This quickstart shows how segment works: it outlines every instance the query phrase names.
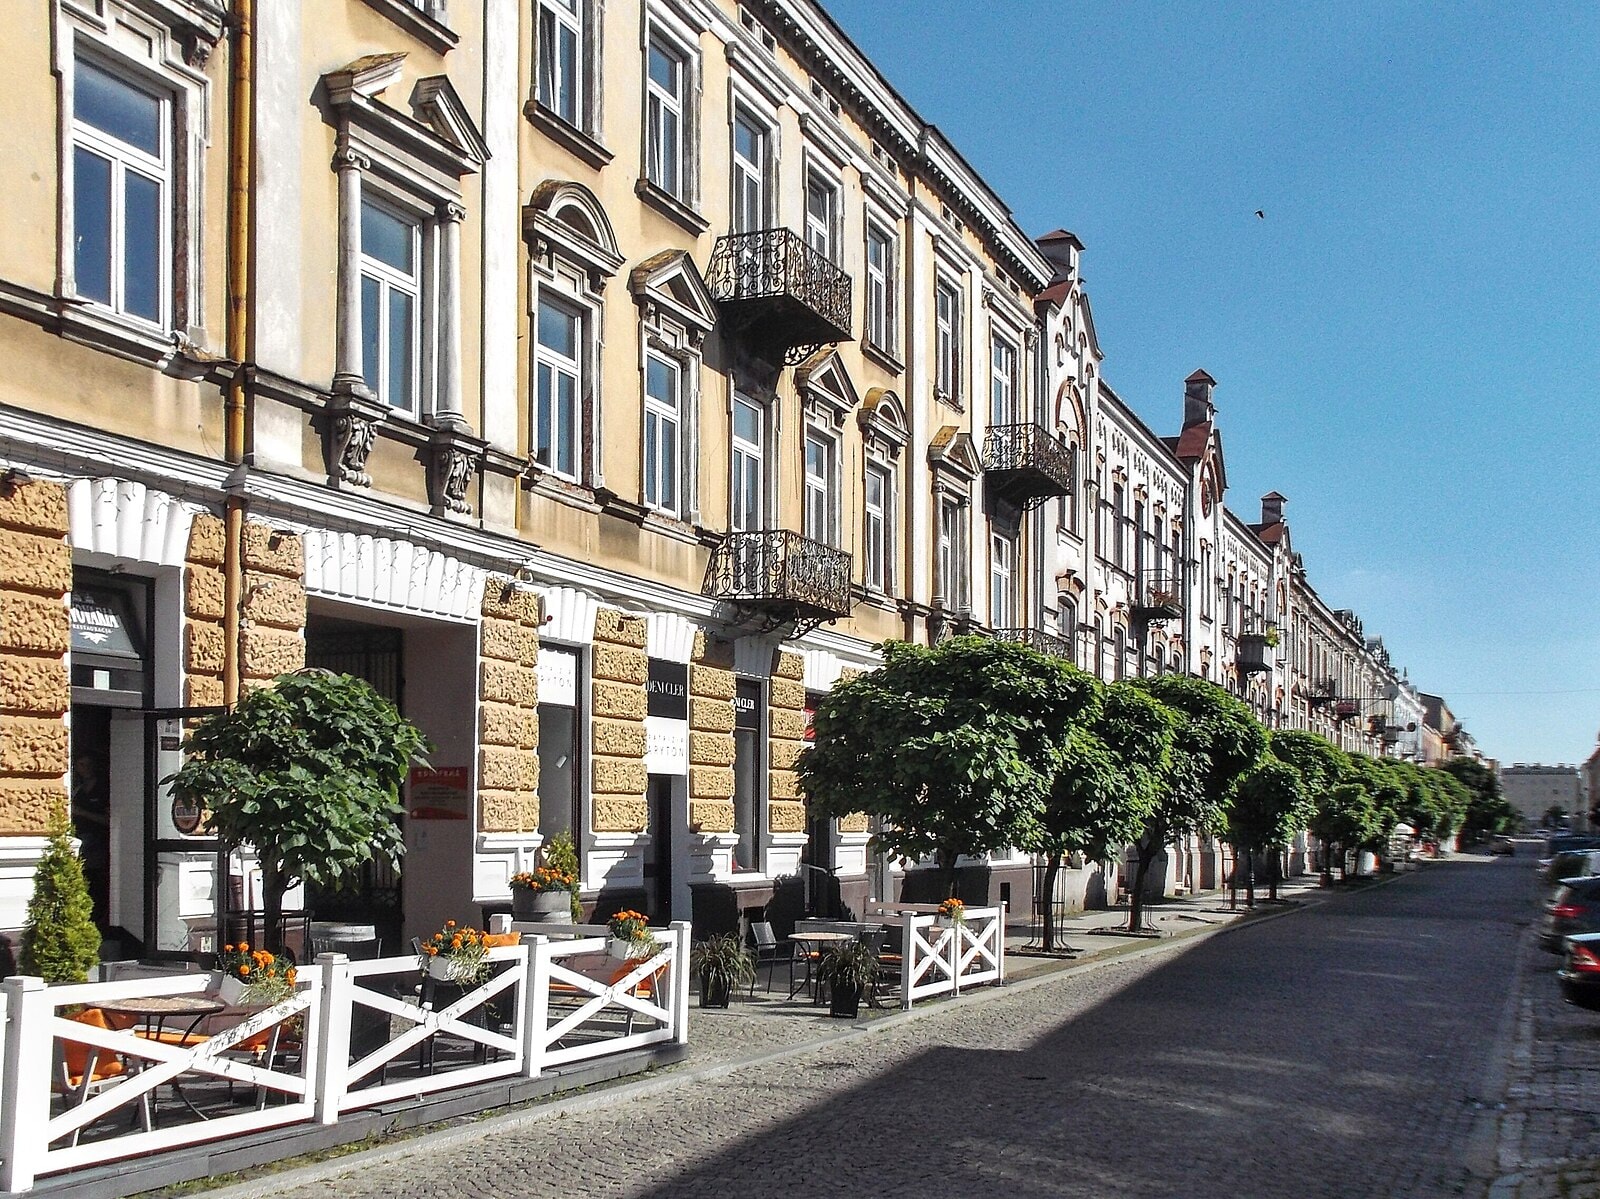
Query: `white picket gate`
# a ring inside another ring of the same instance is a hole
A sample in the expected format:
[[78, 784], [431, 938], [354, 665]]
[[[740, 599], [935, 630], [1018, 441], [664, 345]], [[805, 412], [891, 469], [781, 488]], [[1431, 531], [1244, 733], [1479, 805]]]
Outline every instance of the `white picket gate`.
[[1004, 982], [1006, 906], [966, 908], [962, 922], [948, 921], [938, 916], [938, 904], [899, 904], [870, 906], [867, 911], [897, 919], [902, 933], [901, 1006], [908, 1011], [917, 1000], [943, 994], [958, 994], [964, 988], [992, 982]]

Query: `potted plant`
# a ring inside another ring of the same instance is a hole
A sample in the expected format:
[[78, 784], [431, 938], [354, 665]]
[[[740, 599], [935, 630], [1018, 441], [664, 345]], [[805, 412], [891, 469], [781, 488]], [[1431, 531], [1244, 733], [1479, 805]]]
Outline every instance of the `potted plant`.
[[420, 942], [419, 967], [435, 979], [464, 986], [478, 983], [486, 973], [487, 947], [484, 934], [479, 930], [458, 925], [454, 920], [446, 922], [442, 929]]
[[879, 972], [879, 963], [868, 947], [857, 940], [833, 945], [823, 953], [818, 964], [818, 979], [830, 987], [830, 1016], [855, 1019], [858, 1015], [861, 996], [873, 987]]
[[614, 914], [608, 922], [608, 953], [613, 957], [625, 960], [651, 957], [658, 946], [648, 927], [648, 918], [640, 912], [624, 909]]
[[49, 843], [35, 870], [33, 893], [28, 903], [21, 941], [20, 972], [39, 976], [49, 983], [85, 982], [98, 960], [101, 938], [93, 919], [93, 911], [81, 861], [72, 843], [73, 831], [64, 802], [58, 801], [52, 808], [49, 827]]
[[965, 924], [965, 904], [960, 899], [952, 897], [946, 899], [940, 903], [937, 915], [951, 925]]
[[691, 968], [698, 975], [700, 990], [700, 1008], [729, 1008], [732, 991], [755, 980], [755, 965], [737, 934], [727, 933], [708, 938], [695, 946], [691, 955]]
[[548, 865], [513, 874], [509, 880], [512, 899], [513, 917], [520, 921], [564, 923], [570, 918], [572, 894], [578, 884], [576, 876]]
[[222, 973], [220, 992], [223, 1002], [233, 1006], [271, 1006], [289, 997], [294, 992], [297, 975], [292, 962], [264, 950], [251, 950], [248, 943], [224, 944], [218, 961]]
[[582, 923], [582, 909], [579, 897], [581, 873], [578, 853], [570, 831], [562, 830], [549, 839], [543, 847], [541, 854], [543, 865], [571, 877], [573, 883], [568, 893], [571, 923], [576, 924]]

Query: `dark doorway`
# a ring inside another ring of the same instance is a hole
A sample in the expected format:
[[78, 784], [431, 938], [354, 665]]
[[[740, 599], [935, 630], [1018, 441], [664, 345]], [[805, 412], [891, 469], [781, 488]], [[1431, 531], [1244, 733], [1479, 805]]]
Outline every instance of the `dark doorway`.
[[96, 921], [103, 938], [110, 935], [111, 822], [111, 726], [112, 708], [83, 702], [74, 705], [72, 714], [70, 802], [73, 826], [81, 842], [80, 854]]
[[673, 776], [651, 773], [648, 788], [650, 838], [643, 866], [651, 918], [659, 923], [673, 918], [672, 908]]

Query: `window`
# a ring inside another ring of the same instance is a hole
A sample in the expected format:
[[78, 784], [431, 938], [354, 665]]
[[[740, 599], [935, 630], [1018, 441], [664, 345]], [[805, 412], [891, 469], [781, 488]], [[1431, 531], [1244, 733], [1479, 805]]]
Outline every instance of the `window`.
[[938, 556], [941, 594], [945, 607], [958, 611], [966, 611], [970, 606], [968, 594], [968, 577], [964, 504], [954, 499], [946, 499], [940, 503], [938, 534]]
[[999, 337], [992, 340], [991, 355], [991, 399], [990, 422], [992, 426], [1017, 424], [1016, 400], [1017, 386], [1017, 352], [1014, 345]]
[[959, 290], [949, 280], [939, 279], [935, 289], [935, 309], [936, 325], [935, 348], [935, 379], [936, 391], [940, 397], [957, 406], [961, 403], [960, 386], [961, 355], [960, 351], [961, 331], [961, 299]]
[[171, 293], [172, 257], [169, 242], [172, 178], [172, 125], [171, 98], [130, 82], [82, 56], [75, 61], [72, 130], [72, 257], [77, 293], [119, 313], [159, 325], [167, 325]]
[[546, 644], [540, 646], [537, 657], [539, 741], [539, 831], [547, 839], [562, 831], [570, 832], [575, 843], [582, 844], [582, 772], [579, 767], [580, 729], [578, 697], [582, 692], [580, 655], [572, 650]]
[[576, 311], [542, 297], [537, 305], [535, 362], [536, 396], [533, 443], [535, 461], [560, 476], [576, 482], [580, 480], [580, 453], [578, 425], [582, 373], [581, 356], [582, 320]]
[[652, 352], [646, 358], [644, 420], [644, 502], [649, 506], [675, 516], [680, 510], [678, 490], [681, 399], [681, 370], [677, 363]]
[[768, 227], [766, 198], [770, 148], [770, 131], [741, 106], [735, 113], [733, 136], [732, 208], [734, 232], [752, 232]]
[[869, 222], [866, 239], [866, 309], [865, 334], [867, 343], [886, 352], [893, 352], [893, 296], [892, 289], [894, 249], [892, 235], [877, 225]]
[[1125, 630], [1119, 626], [1114, 628], [1113, 641], [1113, 679], [1122, 680], [1126, 675], [1127, 643], [1127, 635]]
[[1112, 559], [1116, 568], [1123, 569], [1126, 563], [1126, 494], [1124, 486], [1118, 482], [1113, 489]]
[[1146, 561], [1145, 530], [1145, 507], [1143, 501], [1135, 500], [1132, 532], [1133, 542], [1133, 568], [1136, 583], [1143, 583]]
[[1078, 660], [1078, 646], [1079, 632], [1077, 626], [1077, 610], [1075, 601], [1069, 596], [1061, 594], [1058, 598], [1058, 625], [1059, 635], [1067, 643], [1069, 660], [1076, 664]]
[[762, 408], [754, 401], [736, 394], [733, 406], [732, 467], [730, 509], [730, 528], [735, 531], [757, 531], [764, 523], [763, 431], [764, 415]]
[[649, 181], [679, 200], [686, 199], [684, 183], [684, 155], [685, 59], [676, 50], [658, 39], [652, 38], [648, 45], [646, 103], [647, 175]]
[[372, 392], [392, 407], [415, 415], [417, 406], [420, 291], [420, 232], [417, 223], [366, 198], [361, 203], [360, 305], [361, 313], [363, 379]]
[[582, 0], [540, 0], [538, 7], [537, 98], [540, 105], [575, 127], [584, 126], [584, 48]]
[[1210, 546], [1202, 546], [1200, 558], [1201, 581], [1200, 586], [1202, 610], [1202, 615], [1208, 618], [1212, 616], [1215, 582], [1212, 566], [1212, 555]]
[[892, 478], [887, 467], [873, 463], [866, 467], [864, 487], [864, 531], [863, 542], [864, 580], [866, 587], [888, 594], [892, 581], [892, 566], [894, 515]]
[[806, 183], [805, 235], [807, 244], [817, 253], [831, 261], [836, 259], [835, 225], [838, 192], [836, 187], [814, 171], [808, 171]]
[[995, 532], [991, 537], [990, 604], [990, 625], [994, 628], [1018, 628], [1016, 595], [1014, 579], [1016, 560], [1016, 543], [1011, 537]]
[[821, 431], [808, 430], [805, 437], [804, 460], [804, 532], [807, 537], [830, 545], [836, 542], [834, 517], [836, 486], [836, 442]]

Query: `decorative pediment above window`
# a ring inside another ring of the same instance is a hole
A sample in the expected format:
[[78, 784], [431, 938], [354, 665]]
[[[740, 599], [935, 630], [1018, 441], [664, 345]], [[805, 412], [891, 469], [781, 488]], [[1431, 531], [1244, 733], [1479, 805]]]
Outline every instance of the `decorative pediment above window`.
[[473, 121], [467, 108], [447, 76], [437, 75], [420, 79], [413, 90], [411, 101], [414, 115], [473, 162], [479, 166], [491, 156], [485, 140]]
[[869, 446], [879, 450], [891, 459], [896, 458], [910, 437], [903, 403], [895, 392], [887, 388], [875, 387], [868, 390], [855, 419]]
[[945, 475], [969, 483], [979, 475], [981, 464], [969, 434], [951, 425], [946, 425], [937, 430], [928, 446], [927, 457], [929, 465], [936, 475]]
[[548, 261], [561, 258], [581, 268], [588, 277], [590, 288], [596, 292], [602, 291], [605, 283], [624, 264], [613, 229], [602, 205], [589, 188], [570, 180], [547, 180], [536, 187], [523, 211], [523, 236], [534, 256]]
[[842, 428], [847, 415], [856, 408], [860, 398], [836, 350], [830, 347], [816, 351], [796, 368], [794, 378], [806, 414], [836, 431]]
[[461, 177], [475, 172], [488, 157], [487, 145], [454, 88], [443, 75], [420, 79], [413, 90], [410, 116], [378, 98], [399, 80], [406, 55], [399, 51], [364, 56], [321, 78], [340, 137], [338, 152], [355, 154], [408, 190], [445, 190], [458, 195]]
[[692, 258], [683, 250], [666, 250], [652, 256], [630, 271], [629, 288], [645, 319], [652, 323], [668, 320], [681, 326], [688, 334], [692, 343], [698, 345], [715, 323], [717, 316], [716, 306]]

